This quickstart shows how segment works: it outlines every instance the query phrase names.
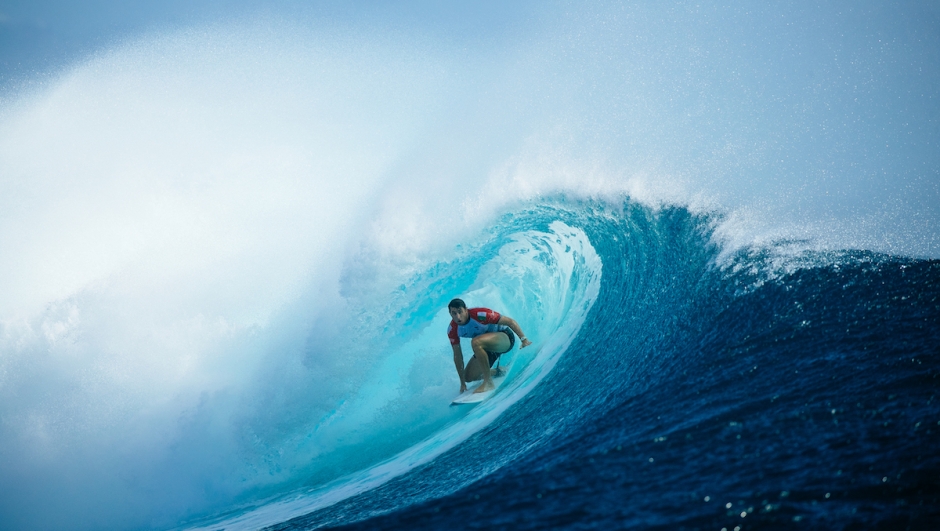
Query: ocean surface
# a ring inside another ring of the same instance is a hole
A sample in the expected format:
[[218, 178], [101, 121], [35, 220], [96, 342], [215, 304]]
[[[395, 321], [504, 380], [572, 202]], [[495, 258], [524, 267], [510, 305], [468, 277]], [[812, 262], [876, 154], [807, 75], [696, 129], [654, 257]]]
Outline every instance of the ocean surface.
[[[0, 7], [1, 49], [20, 62], [0, 61], [0, 528], [13, 530], [604, 529], [939, 529], [940, 514], [940, 11], [930, 3], [813, 5], [806, 3], [527, 3], [477, 6], [295, 4], [217, 6], [126, 12], [106, 2], [91, 7], [96, 23], [64, 13], [41, 26], [26, 4]], [[448, 300], [458, 297], [517, 319], [533, 345], [504, 355], [510, 374], [493, 398], [474, 406], [450, 406], [460, 388], [446, 336]], [[30, 43], [49, 33], [75, 45], [62, 52]]]

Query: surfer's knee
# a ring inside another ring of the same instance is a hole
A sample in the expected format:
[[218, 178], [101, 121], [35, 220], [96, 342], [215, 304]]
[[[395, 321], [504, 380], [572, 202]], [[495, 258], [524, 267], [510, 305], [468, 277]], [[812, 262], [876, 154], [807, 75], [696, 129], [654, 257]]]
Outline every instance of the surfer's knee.
[[484, 347], [484, 342], [480, 335], [471, 339], [471, 346], [475, 353]]

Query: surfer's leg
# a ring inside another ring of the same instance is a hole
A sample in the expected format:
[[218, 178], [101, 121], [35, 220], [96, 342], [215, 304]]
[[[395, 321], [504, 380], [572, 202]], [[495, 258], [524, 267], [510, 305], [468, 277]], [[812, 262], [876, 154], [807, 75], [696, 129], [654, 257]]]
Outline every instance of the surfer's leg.
[[464, 378], [466, 382], [471, 382], [479, 380], [482, 378], [482, 372], [479, 367], [479, 363], [475, 355], [467, 364], [464, 373]]
[[[467, 364], [464, 373], [465, 382], [472, 382], [480, 380], [482, 377], [482, 372], [479, 367], [480, 367], [479, 363], [476, 357], [474, 355]], [[487, 350], [488, 362], [489, 367], [493, 367], [498, 357], [498, 355], [488, 351]]]
[[487, 350], [494, 352], [503, 352], [508, 351], [511, 345], [508, 335], [498, 332], [484, 334], [474, 337], [471, 341], [471, 346], [474, 353], [474, 358], [481, 370], [484, 383], [477, 388], [476, 392], [482, 392], [493, 389], [495, 387], [492, 380]]

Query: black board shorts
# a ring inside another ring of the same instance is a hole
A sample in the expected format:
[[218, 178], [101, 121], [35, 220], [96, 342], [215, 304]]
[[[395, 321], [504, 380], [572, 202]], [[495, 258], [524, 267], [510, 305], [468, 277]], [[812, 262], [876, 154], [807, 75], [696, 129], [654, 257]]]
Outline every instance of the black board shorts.
[[491, 351], [486, 350], [485, 352], [487, 353], [490, 367], [494, 365], [499, 356], [507, 352], [511, 351], [514, 346], [515, 340], [515, 336], [511, 329], [506, 328], [508, 329], [500, 331], [504, 333], [508, 336], [510, 344], [509, 348], [504, 352], [500, 353], [496, 353]]

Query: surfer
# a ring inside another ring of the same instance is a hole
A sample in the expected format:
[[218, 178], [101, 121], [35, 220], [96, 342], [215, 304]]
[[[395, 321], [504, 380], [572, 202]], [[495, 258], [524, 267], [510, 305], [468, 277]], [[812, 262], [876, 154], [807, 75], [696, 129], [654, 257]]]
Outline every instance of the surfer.
[[[483, 383], [473, 392], [478, 393], [494, 389], [490, 368], [495, 363], [499, 356], [511, 350], [515, 342], [515, 335], [519, 336], [521, 342], [520, 349], [532, 344], [526, 337], [518, 323], [513, 319], [487, 308], [468, 308], [462, 299], [453, 299], [448, 305], [448, 310], [452, 320], [448, 327], [447, 334], [453, 350], [455, 366], [460, 380], [460, 393], [466, 392], [468, 382], [483, 379]], [[471, 338], [473, 357], [464, 367], [463, 355], [459, 337]]]

